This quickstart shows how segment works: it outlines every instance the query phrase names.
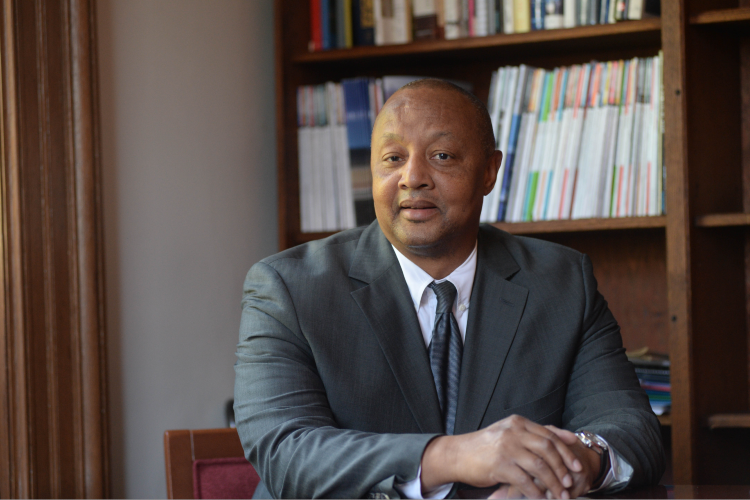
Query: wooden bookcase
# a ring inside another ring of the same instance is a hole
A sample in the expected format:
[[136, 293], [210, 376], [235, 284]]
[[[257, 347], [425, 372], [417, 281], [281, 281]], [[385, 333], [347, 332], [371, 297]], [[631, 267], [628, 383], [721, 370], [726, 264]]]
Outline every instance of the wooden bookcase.
[[750, 7], [735, 0], [662, 0], [662, 18], [607, 25], [381, 47], [365, 47], [309, 53], [309, 6], [303, 0], [276, 0], [277, 149], [279, 244], [282, 249], [323, 237], [330, 233], [301, 233], [297, 155], [296, 87], [357, 76], [412, 75], [454, 78], [472, 82], [479, 98], [487, 100], [491, 72], [503, 65], [526, 64], [550, 68], [561, 65], [656, 55], [660, 49], [664, 52], [666, 199], [666, 216], [654, 217], [494, 224], [501, 229], [561, 243], [589, 254], [601, 289], [620, 324], [626, 348], [648, 347], [671, 354], [673, 414], [661, 420], [672, 463], [666, 482], [678, 484], [750, 484], [750, 447], [748, 326], [750, 283], [750, 20]]

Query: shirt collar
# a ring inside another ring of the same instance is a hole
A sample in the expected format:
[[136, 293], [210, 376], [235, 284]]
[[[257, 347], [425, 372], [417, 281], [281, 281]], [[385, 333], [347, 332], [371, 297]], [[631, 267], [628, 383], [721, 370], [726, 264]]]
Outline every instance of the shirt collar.
[[469, 256], [463, 263], [444, 279], [440, 280], [435, 280], [425, 271], [402, 254], [392, 245], [411, 295], [415, 309], [418, 311], [421, 304], [424, 292], [428, 285], [434, 281], [441, 282], [445, 280], [451, 281], [457, 290], [457, 304], [463, 304], [468, 306], [473, 286], [477, 262], [477, 245], [476, 242], [474, 248]]

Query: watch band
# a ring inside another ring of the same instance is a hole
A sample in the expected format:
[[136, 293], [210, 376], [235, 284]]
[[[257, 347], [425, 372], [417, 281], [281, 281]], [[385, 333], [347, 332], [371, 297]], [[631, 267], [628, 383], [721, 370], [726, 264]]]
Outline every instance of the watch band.
[[575, 434], [582, 443], [587, 447], [595, 451], [600, 457], [600, 468], [597, 476], [592, 483], [592, 489], [598, 488], [605, 477], [609, 469], [609, 448], [606, 443], [599, 436], [588, 431], [580, 431]]

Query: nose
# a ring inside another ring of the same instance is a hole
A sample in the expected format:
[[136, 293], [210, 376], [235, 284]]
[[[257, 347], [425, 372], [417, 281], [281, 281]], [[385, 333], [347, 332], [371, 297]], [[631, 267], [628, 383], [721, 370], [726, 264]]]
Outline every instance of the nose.
[[404, 165], [401, 174], [401, 178], [399, 182], [400, 189], [429, 189], [434, 186], [429, 162], [424, 157], [417, 155], [410, 155], [409, 159]]

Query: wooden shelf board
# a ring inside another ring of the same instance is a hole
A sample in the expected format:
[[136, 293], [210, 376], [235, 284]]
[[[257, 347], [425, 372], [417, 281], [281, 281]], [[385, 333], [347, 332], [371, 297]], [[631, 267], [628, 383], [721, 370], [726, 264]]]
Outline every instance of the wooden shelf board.
[[660, 425], [666, 427], [670, 427], [672, 424], [671, 414], [667, 414], [663, 415], [656, 416], [659, 421]]
[[745, 25], [750, 26], [750, 7], [737, 8], [707, 11], [690, 17], [690, 23], [694, 25]]
[[719, 414], [713, 415], [708, 418], [708, 424], [710, 429], [723, 428], [750, 428], [750, 414]]
[[513, 234], [537, 234], [571, 232], [600, 231], [629, 229], [660, 228], [666, 227], [666, 216], [661, 216], [648, 217], [606, 218], [589, 219], [511, 223], [496, 223], [492, 225]]
[[658, 34], [661, 30], [661, 18], [649, 18], [643, 20], [622, 22], [613, 24], [586, 26], [566, 29], [542, 30], [516, 34], [501, 34], [482, 37], [417, 42], [406, 44], [378, 46], [355, 47], [348, 49], [339, 49], [298, 54], [291, 59], [296, 63], [314, 63], [346, 61], [416, 55], [424, 55], [438, 53], [448, 53], [507, 46], [562, 42], [582, 42], [590, 45], [595, 41], [642, 33]]
[[725, 214], [710, 214], [696, 217], [695, 225], [699, 227], [718, 227], [741, 226], [750, 226], [750, 214], [740, 213], [729, 213]]
[[[638, 217], [598, 219], [563, 220], [513, 223], [494, 223], [493, 226], [513, 234], [538, 234], [561, 233], [634, 229], [666, 228], [666, 216], [654, 216], [652, 217]], [[332, 232], [318, 232], [314, 233], [299, 233], [295, 238], [296, 245], [326, 237], [336, 233]]]

